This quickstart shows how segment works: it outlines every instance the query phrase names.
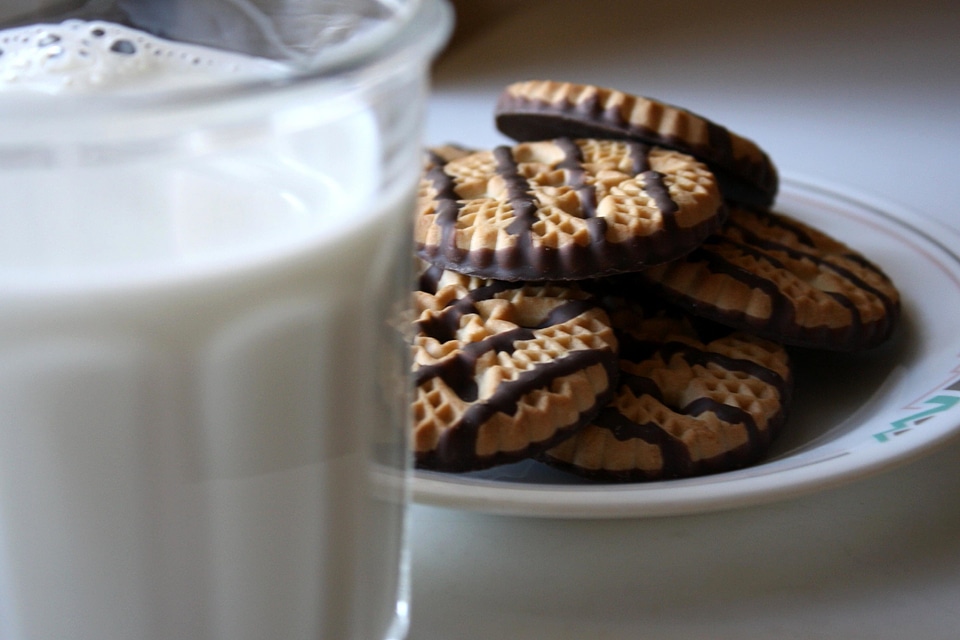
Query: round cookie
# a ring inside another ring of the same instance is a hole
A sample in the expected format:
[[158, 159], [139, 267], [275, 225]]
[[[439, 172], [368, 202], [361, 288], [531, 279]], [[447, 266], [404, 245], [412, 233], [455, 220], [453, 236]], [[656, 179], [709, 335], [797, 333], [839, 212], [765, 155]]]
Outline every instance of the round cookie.
[[714, 177], [704, 165], [684, 154], [628, 141], [557, 139], [476, 152], [444, 162], [436, 158], [421, 180], [415, 228], [416, 251], [423, 260], [443, 268], [478, 277], [511, 281], [575, 280], [631, 271], [671, 260], [693, 249], [720, 226], [727, 212]]
[[682, 259], [644, 271], [639, 278], [653, 284], [660, 293], [697, 315], [788, 344], [840, 351], [853, 351], [877, 346], [891, 336], [900, 314], [900, 294], [887, 275], [860, 254], [816, 229], [781, 214], [732, 206], [729, 219], [722, 230]]
[[680, 478], [727, 471], [753, 464], [763, 455], [785, 421], [792, 388], [792, 377], [786, 350], [776, 343], [727, 329], [718, 333], [699, 328], [685, 316], [646, 304], [617, 300], [611, 314], [620, 344], [620, 371], [617, 394], [595, 419], [569, 439], [546, 451], [540, 459], [548, 464], [593, 479], [610, 482], [635, 482]]
[[724, 195], [728, 200], [764, 207], [773, 203], [778, 189], [778, 172], [767, 154], [754, 143], [703, 117], [686, 110], [648, 98], [590, 85], [548, 81], [527, 81], [509, 85], [501, 94], [496, 109], [496, 123], [500, 131], [517, 141], [543, 140], [561, 136], [596, 138], [624, 138], [675, 149], [705, 162], [716, 175]]
[[415, 300], [419, 316], [415, 323], [413, 370], [415, 390], [412, 443], [417, 468], [454, 472], [472, 471], [533, 456], [568, 437], [611, 399], [615, 380], [617, 343], [607, 315], [594, 299], [577, 287], [484, 281], [433, 267], [424, 272]]

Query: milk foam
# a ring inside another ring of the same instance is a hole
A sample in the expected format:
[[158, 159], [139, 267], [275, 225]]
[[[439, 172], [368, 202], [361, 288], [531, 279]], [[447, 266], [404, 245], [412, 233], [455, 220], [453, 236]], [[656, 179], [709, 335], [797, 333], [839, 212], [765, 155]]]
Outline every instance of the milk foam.
[[141, 31], [108, 22], [70, 20], [57, 24], [39, 24], [0, 31], [0, 91], [24, 90], [51, 93], [101, 91], [106, 89], [121, 92], [186, 86], [192, 84], [206, 84], [280, 73], [285, 69], [284, 65], [263, 59], [235, 54], [206, 47], [163, 40]]

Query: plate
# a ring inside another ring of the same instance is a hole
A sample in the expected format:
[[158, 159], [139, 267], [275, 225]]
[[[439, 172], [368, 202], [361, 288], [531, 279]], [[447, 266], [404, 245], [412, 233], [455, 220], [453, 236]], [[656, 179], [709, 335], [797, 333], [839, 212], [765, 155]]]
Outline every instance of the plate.
[[412, 482], [414, 502], [500, 514], [537, 517], [605, 518], [679, 515], [742, 507], [786, 499], [861, 479], [915, 459], [934, 450], [960, 430], [960, 331], [955, 330], [960, 314], [960, 233], [901, 207], [811, 179], [785, 178], [774, 210], [807, 221], [868, 256], [890, 275], [902, 293], [903, 319], [894, 337], [878, 349], [852, 355], [793, 349], [796, 390], [790, 418], [765, 461], [745, 469], [708, 476], [659, 482], [616, 485], [593, 483], [530, 461], [463, 475], [416, 471]]

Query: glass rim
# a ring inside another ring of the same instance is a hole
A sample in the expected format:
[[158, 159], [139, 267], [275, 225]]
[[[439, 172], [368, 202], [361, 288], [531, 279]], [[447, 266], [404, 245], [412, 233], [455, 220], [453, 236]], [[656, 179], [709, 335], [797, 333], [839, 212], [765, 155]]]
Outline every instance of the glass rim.
[[[0, 115], [17, 117], [18, 111], [30, 118], [44, 117], [48, 113], [75, 118], [91, 114], [106, 115], [112, 112], [139, 111], [158, 108], [198, 107], [279, 92], [311, 84], [336, 81], [375, 67], [384, 61], [400, 57], [415, 59], [428, 59], [435, 55], [448, 40], [453, 29], [454, 12], [447, 0], [411, 0], [403, 10], [351, 43], [334, 45], [329, 53], [299, 60], [273, 60], [283, 72], [248, 76], [232, 81], [142, 93], [116, 94], [109, 91], [71, 94], [65, 94], [52, 99], [46, 94], [20, 94], [15, 102], [21, 103], [16, 109], [5, 108], [7, 102], [0, 95]], [[30, 108], [24, 112], [22, 104], [29, 104]]]

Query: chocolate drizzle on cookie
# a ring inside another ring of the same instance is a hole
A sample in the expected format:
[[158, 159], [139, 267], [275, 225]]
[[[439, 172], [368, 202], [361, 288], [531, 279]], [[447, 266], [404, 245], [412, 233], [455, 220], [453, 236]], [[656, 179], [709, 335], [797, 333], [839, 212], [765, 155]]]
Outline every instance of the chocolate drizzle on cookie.
[[[578, 436], [544, 454], [543, 460], [549, 464], [589, 478], [608, 481], [643, 481], [686, 477], [736, 468], [751, 463], [764, 453], [786, 419], [786, 411], [792, 392], [792, 379], [755, 360], [722, 354], [714, 341], [700, 342], [694, 337], [697, 331], [681, 317], [667, 309], [652, 310], [639, 304], [614, 300], [615, 306], [634, 310], [626, 315], [619, 313], [617, 323], [621, 362], [617, 396]], [[667, 378], [659, 378], [659, 372], [686, 369], [691, 377], [709, 379], [718, 371], [727, 373], [716, 378], [739, 380], [753, 389], [769, 389], [759, 394], [775, 396], [774, 410], [763, 413], [752, 402], [742, 405], [734, 398], [722, 401], [713, 395], [700, 395], [681, 405], [676, 402], [678, 388], [661, 388]], [[595, 459], [593, 455], [580, 451], [580, 446], [631, 450], [635, 440], [658, 452], [632, 465], [610, 464], [583, 462]], [[698, 444], [701, 437], [710, 442], [737, 439], [722, 433], [740, 429], [746, 433], [746, 442], [716, 451], [709, 447], [701, 451]], [[644, 328], [648, 321], [660, 326], [667, 321], [675, 332], [656, 340]], [[741, 339], [737, 333], [722, 337], [727, 347]], [[781, 348], [782, 366], [786, 367], [786, 355]], [[611, 444], [603, 445], [605, 432]], [[777, 348], [771, 343], [767, 348], [776, 353]], [[627, 416], [643, 416], [640, 421]]]
[[425, 152], [427, 165], [432, 168], [434, 167], [443, 166], [448, 160], [445, 158], [436, 151], [428, 148]]
[[[737, 307], [723, 307], [705, 302], [696, 291], [685, 292], [674, 287], [670, 269], [651, 270], [638, 276], [652, 284], [661, 293], [697, 315], [789, 344], [835, 350], [857, 350], [873, 347], [887, 340], [894, 329], [900, 313], [899, 296], [886, 275], [871, 263], [846, 248], [839, 252], [821, 250], [812, 230], [781, 215], [769, 212], [737, 209], [732, 214], [722, 232], [714, 235], [683, 259], [686, 264], [701, 265], [707, 275], [727, 277], [765, 295], [769, 299], [770, 311], [766, 317], [759, 317]], [[792, 274], [791, 262], [810, 264], [822, 273], [832, 273], [846, 285], [839, 290], [820, 290], [813, 281], [795, 276], [794, 283], [788, 290], [765, 273]], [[810, 297], [827, 296], [844, 310], [845, 317], [828, 325], [824, 319], [800, 317], [798, 295]], [[873, 311], [874, 318], [866, 319], [864, 306], [872, 298], [883, 308]], [[735, 263], [727, 255], [749, 256], [751, 268]], [[779, 238], [778, 230], [790, 235], [792, 242]], [[872, 274], [875, 285], [857, 272]]]
[[[465, 471], [487, 467], [528, 457], [534, 452], [550, 446], [570, 435], [580, 425], [582, 419], [556, 430], [548, 440], [530, 443], [522, 450], [500, 451], [488, 456], [477, 455], [476, 442], [480, 428], [497, 413], [512, 415], [517, 412], [519, 403], [524, 396], [537, 389], [548, 388], [556, 380], [597, 364], [606, 366], [607, 358], [600, 352], [583, 350], [571, 352], [568, 356], [524, 371], [508, 384], [502, 384], [495, 393], [480, 402], [475, 402], [463, 413], [456, 427], [444, 432], [436, 448], [427, 452], [418, 453], [416, 460], [418, 467], [440, 470]], [[610, 392], [599, 396], [596, 407], [602, 406], [608, 400]], [[614, 367], [610, 366], [608, 374], [612, 379], [615, 374]]]
[[[583, 300], [569, 300], [553, 309], [538, 325], [530, 327], [519, 327], [510, 331], [494, 334], [480, 341], [466, 344], [454, 356], [434, 365], [419, 367], [414, 374], [414, 383], [418, 386], [433, 378], [440, 378], [463, 400], [473, 403], [478, 397], [475, 373], [477, 360], [484, 354], [493, 351], [509, 354], [513, 352], [517, 342], [534, 339], [538, 330], [567, 322], [597, 305]], [[441, 312], [420, 319], [417, 324], [420, 334], [444, 343], [455, 339], [463, 317], [470, 314], [479, 314], [475, 302], [492, 298], [498, 293], [520, 286], [499, 282], [474, 290], [468, 295], [452, 303]]]
[[493, 154], [496, 161], [496, 172], [505, 182], [507, 193], [507, 199], [513, 211], [514, 219], [507, 228], [508, 232], [522, 236], [525, 241], [529, 242], [529, 233], [530, 229], [537, 219], [537, 202], [530, 189], [530, 185], [519, 173], [518, 166], [509, 147], [501, 146], [493, 149]]
[[592, 243], [597, 244], [604, 243], [607, 230], [606, 220], [597, 216], [597, 196], [595, 186], [589, 183], [586, 178], [586, 173], [583, 166], [583, 154], [579, 146], [570, 138], [562, 137], [555, 139], [555, 143], [560, 147], [564, 154], [564, 158], [556, 167], [567, 172], [567, 183], [574, 189], [578, 196], [583, 215], [586, 220]]
[[[730, 230], [735, 229], [746, 239], [748, 244], [770, 253], [781, 252], [796, 260], [806, 260], [815, 264], [821, 269], [834, 272], [860, 290], [867, 293], [880, 301], [889, 317], [895, 317], [898, 311], [899, 304], [890, 291], [884, 291], [870, 284], [863, 278], [854, 272], [854, 266], [870, 272], [886, 284], [890, 284], [889, 278], [875, 265], [860, 255], [849, 251], [838, 254], [831, 259], [825, 258], [817, 248], [816, 242], [807, 229], [781, 216], [762, 211], [755, 211], [751, 213], [769, 227], [782, 229], [793, 235], [802, 248], [794, 248], [787, 244], [763, 236], [748, 225], [731, 220], [729, 224]], [[828, 292], [844, 305], [849, 307], [859, 320], [860, 313], [853, 301], [849, 297], [836, 292]]]
[[[586, 297], [559, 299], [533, 324], [491, 334], [478, 341], [462, 344], [449, 356], [433, 364], [416, 367], [412, 373], [417, 388], [428, 388], [437, 380], [465, 404], [465, 408], [453, 424], [447, 425], [434, 448], [416, 451], [416, 463], [421, 468], [460, 472], [483, 468], [529, 456], [560, 441], [594, 415], [611, 398], [616, 372], [616, 355], [612, 344], [602, 348], [578, 348], [548, 360], [537, 362], [508, 380], [502, 380], [492, 393], [481, 399], [478, 381], [478, 362], [493, 351], [498, 358], [511, 355], [528, 341], [536, 340], [541, 333], [575, 320], [583, 315], [598, 310], [596, 301]], [[572, 423], [559, 425], [547, 439], [530, 442], [521, 449], [482, 455], [476, 450], [480, 431], [498, 414], [511, 416], [517, 413], [520, 402], [535, 391], [550, 389], [556, 380], [575, 374], [595, 365], [603, 367], [607, 381], [607, 389], [597, 394], [595, 402]], [[444, 343], [455, 339], [464, 317], [474, 314], [480, 315], [479, 304], [526, 285], [504, 282], [492, 282], [470, 291], [438, 311], [423, 314], [416, 324], [419, 335]]]
[[[551, 164], [540, 158], [536, 170], [546, 173], [562, 171], [564, 185], [541, 186], [518, 161], [516, 148], [501, 146], [490, 152], [493, 168], [487, 180], [499, 179], [500, 190], [469, 200], [458, 195], [456, 171], [463, 171], [474, 185], [481, 179], [475, 174], [481, 170], [463, 166], [455, 161], [428, 169], [424, 178], [431, 188], [432, 200], [424, 210], [433, 220], [419, 226], [439, 228], [438, 237], [422, 231], [417, 240], [417, 253], [423, 260], [447, 269], [479, 277], [512, 281], [574, 280], [634, 271], [674, 259], [694, 248], [721, 225], [727, 213], [715, 185], [708, 187], [705, 198], [687, 198], [682, 207], [674, 196], [664, 174], [650, 167], [652, 146], [627, 141], [614, 148], [620, 159], [626, 156], [634, 169], [632, 177], [643, 184], [644, 196], [622, 196], [627, 199], [636, 198], [636, 207], [657, 207], [658, 213], [653, 224], [632, 226], [628, 233], [609, 234], [610, 220], [598, 214], [598, 191], [584, 160], [584, 145], [598, 145], [596, 141], [561, 138], [548, 141], [563, 154]], [[571, 211], [550, 204], [544, 190], [565, 188], [577, 193], [578, 211]], [[679, 162], [702, 167], [691, 158], [674, 154]], [[587, 233], [585, 238], [570, 230], [585, 224]], [[464, 162], [488, 162], [470, 156]], [[483, 218], [496, 208], [494, 220]], [[475, 242], [477, 236], [492, 240]]]
[[[709, 350], [705, 347], [697, 347], [689, 342], [671, 341], [661, 344], [656, 342], [631, 340], [628, 334], [620, 334], [621, 358], [626, 354], [650, 353], [650, 355], [631, 361], [635, 366], [643, 361], [657, 358], [666, 366], [674, 357], [678, 357], [690, 367], [707, 368], [711, 365], [724, 370], [743, 374], [747, 377], [761, 381], [775, 390], [780, 398], [785, 399], [790, 395], [789, 383], [778, 373], [751, 360], [731, 357]], [[724, 422], [744, 425], [747, 429], [750, 440], [754, 441], [762, 436], [753, 417], [742, 408], [723, 404], [707, 397], [701, 397], [682, 407], [671, 407], [682, 415], [697, 416], [709, 411], [714, 413]], [[665, 403], [664, 396], [657, 384], [652, 379], [622, 372], [620, 385], [626, 387], [637, 397], [646, 394], [655, 398], [661, 403]], [[622, 431], [619, 437], [643, 437], [638, 434], [627, 434]]]
[[434, 166], [427, 171], [425, 178], [432, 186], [435, 191], [435, 216], [437, 226], [441, 228], [442, 232], [440, 247], [453, 254], [452, 259], [456, 260], [459, 255], [456, 251], [456, 224], [461, 208], [461, 203], [455, 189], [455, 180], [443, 170], [445, 163]]

